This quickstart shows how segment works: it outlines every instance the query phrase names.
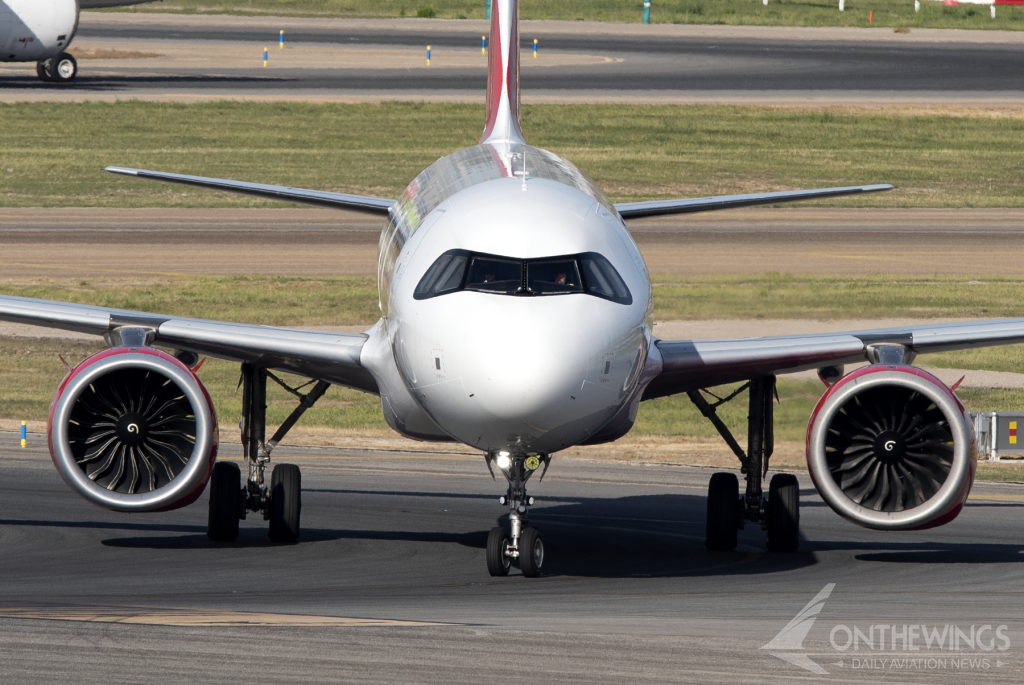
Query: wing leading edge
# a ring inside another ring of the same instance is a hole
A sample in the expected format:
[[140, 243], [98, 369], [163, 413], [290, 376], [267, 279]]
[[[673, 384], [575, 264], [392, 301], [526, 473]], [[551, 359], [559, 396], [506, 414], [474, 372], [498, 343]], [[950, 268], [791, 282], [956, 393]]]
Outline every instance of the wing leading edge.
[[396, 204], [394, 200], [383, 198], [325, 191], [321, 191], [188, 175], [111, 166], [105, 168], [106, 171], [116, 174], [196, 187], [231, 192], [265, 198], [299, 203], [323, 207], [354, 210], [379, 215], [387, 215]]
[[291, 372], [376, 394], [378, 387], [372, 375], [361, 365], [361, 350], [368, 337], [363, 334], [344, 334], [164, 316], [140, 312], [0, 295], [0, 320], [104, 336], [124, 327], [141, 327], [153, 331], [153, 344], [234, 361], [252, 363], [263, 367]]
[[674, 341], [658, 340], [655, 344], [663, 362], [661, 371], [644, 391], [645, 400], [772, 374], [785, 373], [865, 361], [869, 345], [889, 343], [902, 345], [918, 354], [992, 346], [1024, 343], [1024, 319], [1004, 319], [913, 327], [869, 330], [845, 333], [776, 337], [714, 340]]
[[870, 185], [748, 194], [622, 203], [618, 203], [614, 206], [623, 219], [629, 219], [653, 216], [690, 213], [797, 201], [821, 199], [893, 190], [893, 186], [889, 184]]

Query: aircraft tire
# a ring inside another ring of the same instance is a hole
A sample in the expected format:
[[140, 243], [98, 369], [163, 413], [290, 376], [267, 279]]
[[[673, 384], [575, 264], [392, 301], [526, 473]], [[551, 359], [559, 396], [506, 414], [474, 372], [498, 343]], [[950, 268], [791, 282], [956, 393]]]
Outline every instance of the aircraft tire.
[[229, 542], [237, 539], [239, 532], [239, 517], [241, 490], [240, 466], [231, 462], [218, 461], [214, 465], [210, 483], [209, 513], [207, 535], [210, 540], [220, 542]]
[[509, 557], [505, 554], [505, 550], [509, 542], [509, 538], [508, 534], [503, 527], [497, 526], [492, 528], [488, 536], [486, 551], [487, 570], [492, 577], [507, 576], [509, 572], [510, 562]]
[[48, 71], [51, 81], [57, 83], [69, 83], [75, 79], [78, 73], [77, 62], [73, 56], [68, 53], [61, 53], [50, 60]]
[[39, 79], [45, 82], [49, 82], [52, 80], [50, 74], [49, 69], [51, 61], [50, 59], [37, 62], [37, 75]]
[[737, 544], [737, 532], [739, 528], [739, 492], [738, 479], [734, 473], [721, 472], [713, 474], [709, 482], [707, 500], [706, 535], [705, 546], [710, 551], [733, 551]]
[[792, 474], [776, 474], [771, 478], [767, 508], [767, 548], [774, 552], [795, 552], [799, 545], [799, 485], [796, 476]]
[[523, 529], [519, 542], [520, 556], [519, 554], [520, 568], [524, 576], [532, 578], [540, 577], [545, 556], [543, 538], [539, 530], [528, 527]]
[[299, 467], [292, 464], [277, 464], [273, 470], [271, 492], [269, 538], [274, 542], [290, 544], [297, 542], [300, 534], [301, 490], [301, 476]]

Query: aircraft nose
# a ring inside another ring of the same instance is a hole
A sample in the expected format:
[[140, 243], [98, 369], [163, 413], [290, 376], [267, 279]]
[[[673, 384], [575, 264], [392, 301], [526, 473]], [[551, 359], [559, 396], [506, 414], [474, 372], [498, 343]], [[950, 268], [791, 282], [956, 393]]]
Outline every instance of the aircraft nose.
[[623, 385], [643, 334], [635, 323], [631, 325], [625, 310], [614, 309], [620, 305], [582, 296], [515, 298], [466, 293], [459, 310], [462, 327], [453, 326], [438, 335], [461, 343], [443, 345], [444, 360], [435, 356], [432, 361], [445, 368], [442, 381], [422, 386], [420, 397], [430, 415], [449, 433], [465, 443], [485, 449], [506, 449], [517, 444], [536, 451], [553, 451], [581, 441], [600, 428], [624, 401]]
[[552, 417], [551, 412], [559, 413], [565, 403], [573, 402], [585, 376], [586, 343], [595, 343], [583, 339], [577, 334], [532, 326], [528, 329], [504, 333], [490, 329], [478, 328], [468, 335], [466, 349], [470, 354], [467, 360], [464, 384], [482, 411], [496, 419], [523, 420], [536, 425], [546, 425]]

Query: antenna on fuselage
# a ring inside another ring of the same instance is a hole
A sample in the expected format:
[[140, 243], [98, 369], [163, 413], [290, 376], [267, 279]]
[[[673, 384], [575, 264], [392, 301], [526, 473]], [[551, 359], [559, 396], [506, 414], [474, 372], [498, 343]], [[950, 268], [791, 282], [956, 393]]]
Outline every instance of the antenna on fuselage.
[[526, 150], [527, 146], [523, 145], [523, 151], [522, 184], [522, 191], [527, 191], [527, 179]]

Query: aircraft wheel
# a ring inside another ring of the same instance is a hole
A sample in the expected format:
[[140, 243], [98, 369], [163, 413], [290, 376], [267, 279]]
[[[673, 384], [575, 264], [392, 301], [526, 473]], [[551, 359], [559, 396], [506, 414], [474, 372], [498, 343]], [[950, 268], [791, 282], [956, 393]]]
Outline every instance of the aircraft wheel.
[[509, 575], [510, 559], [507, 553], [507, 549], [510, 541], [508, 534], [503, 527], [497, 526], [492, 528], [488, 536], [486, 552], [486, 558], [488, 571], [490, 575], [495, 577]]
[[540, 577], [545, 555], [543, 539], [539, 530], [528, 527], [523, 529], [519, 542], [519, 558], [521, 570], [524, 576], [533, 578]]
[[737, 545], [737, 532], [739, 528], [739, 492], [738, 479], [734, 473], [720, 472], [712, 475], [709, 483], [707, 501], [706, 534], [705, 544], [708, 550], [717, 551], [733, 551]]
[[77, 75], [77, 62], [73, 56], [67, 53], [62, 53], [50, 60], [48, 72], [50, 76], [50, 80], [56, 83], [69, 83], [74, 80]]
[[776, 474], [771, 478], [767, 508], [767, 549], [776, 552], [794, 552], [799, 546], [799, 485], [796, 476], [792, 474]]
[[210, 483], [209, 514], [207, 536], [211, 541], [227, 542], [237, 539], [239, 532], [239, 516], [241, 492], [241, 479], [239, 466], [232, 462], [217, 461], [214, 465]]
[[51, 79], [49, 70], [52, 59], [37, 62], [37, 75], [39, 79], [45, 82], [49, 82], [53, 79]]
[[269, 537], [273, 542], [288, 543], [296, 543], [300, 533], [301, 492], [301, 476], [299, 467], [291, 464], [279, 464], [274, 467], [272, 477], [270, 513]]

